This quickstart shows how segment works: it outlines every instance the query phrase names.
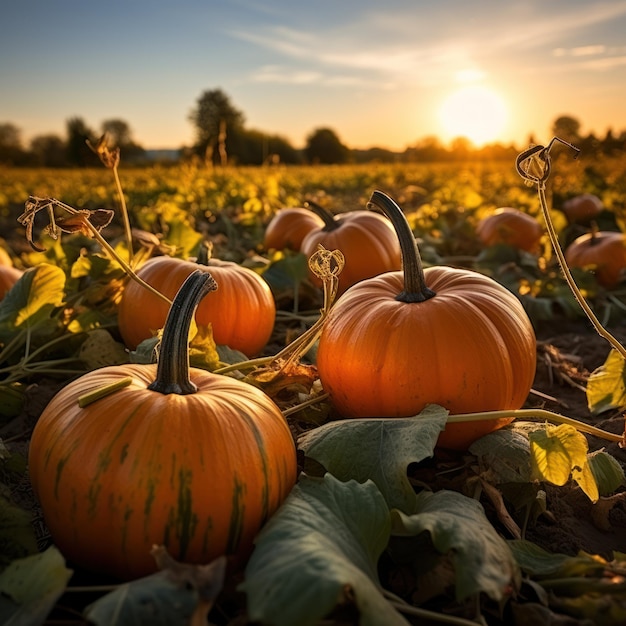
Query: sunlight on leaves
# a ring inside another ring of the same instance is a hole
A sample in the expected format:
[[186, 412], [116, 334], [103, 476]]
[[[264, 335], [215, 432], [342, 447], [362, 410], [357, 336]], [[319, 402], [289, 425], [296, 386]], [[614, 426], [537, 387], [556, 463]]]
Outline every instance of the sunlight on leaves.
[[61, 306], [64, 300], [65, 274], [60, 268], [49, 264], [42, 264], [26, 271], [14, 286], [0, 303], [0, 326], [19, 328], [27, 323], [32, 326], [38, 322], [47, 319], [54, 308]]
[[407, 622], [383, 599], [376, 572], [378, 559], [387, 545], [390, 533], [389, 511], [381, 494], [373, 483], [341, 482], [329, 474], [320, 479], [302, 476], [283, 505], [260, 533], [245, 572], [245, 581], [239, 588], [246, 593], [250, 620], [281, 626], [314, 626], [340, 603], [350, 602], [355, 604], [361, 615], [359, 623], [363, 626], [407, 626]]
[[423, 492], [418, 495], [417, 512], [410, 516], [396, 510], [391, 511], [394, 535], [416, 536], [425, 531], [429, 532], [433, 544], [440, 554], [450, 556], [455, 570], [457, 600], [462, 600], [482, 591], [495, 600], [501, 600], [520, 582], [518, 569], [510, 549], [486, 517], [483, 507], [479, 502], [454, 491], [443, 490], [435, 493]]
[[0, 575], [0, 595], [4, 595], [11, 599], [11, 603], [1, 603], [0, 608], [0, 624], [42, 624], [66, 588], [67, 584], [73, 573], [70, 569], [66, 568], [64, 559], [60, 552], [54, 547], [50, 547], [45, 552], [13, 561]]
[[587, 399], [589, 410], [595, 415], [611, 409], [626, 409], [626, 363], [624, 359], [616, 350], [612, 349], [603, 365], [598, 368], [589, 376], [587, 384]]
[[397, 508], [409, 514], [415, 510], [415, 493], [407, 477], [407, 468], [410, 463], [419, 462], [432, 456], [439, 434], [445, 427], [448, 412], [440, 406], [430, 404], [419, 415], [409, 418], [382, 418], [352, 419], [328, 423], [303, 435], [297, 443], [306, 455], [323, 465], [326, 470], [341, 480], [355, 479], [360, 482], [370, 479], [377, 485], [390, 508]]
[[588, 497], [594, 502], [598, 500], [599, 494], [597, 484], [587, 459], [588, 443], [584, 435], [578, 431], [572, 426], [564, 424], [557, 426], [546, 424], [545, 429], [534, 431], [529, 436], [530, 442], [532, 475], [534, 479], [547, 481], [558, 486], [562, 486], [566, 484], [570, 477], [575, 480]]

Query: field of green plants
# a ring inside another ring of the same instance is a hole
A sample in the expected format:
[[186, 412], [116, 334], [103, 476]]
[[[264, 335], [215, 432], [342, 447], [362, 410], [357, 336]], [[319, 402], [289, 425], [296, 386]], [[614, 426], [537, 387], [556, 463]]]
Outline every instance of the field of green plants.
[[[603, 260], [562, 268], [549, 229], [563, 251], [579, 238], [626, 233], [626, 157], [591, 161], [558, 145], [521, 163], [524, 180], [514, 162], [240, 168], [206, 168], [195, 163], [145, 168], [125, 167], [107, 147], [100, 151], [103, 168], [83, 170], [0, 169], [0, 271], [0, 411], [0, 622], [8, 624], [274, 624], [278, 625], [417, 624], [623, 624], [626, 620], [626, 455], [622, 449], [626, 403], [626, 279], [626, 245], [609, 250], [613, 280], [605, 280]], [[538, 236], [531, 246], [480, 236], [486, 220], [507, 206], [531, 218]], [[378, 244], [394, 259], [386, 270], [402, 277], [407, 298], [382, 296], [373, 271], [352, 287], [342, 282], [360, 265], [374, 264]], [[302, 242], [268, 240], [269, 229], [287, 209], [301, 208], [312, 221]], [[374, 220], [358, 242], [319, 247], [312, 237], [339, 233], [356, 212]], [[576, 217], [567, 207], [578, 197], [594, 197], [597, 211]], [[201, 268], [185, 299], [175, 276]], [[471, 280], [445, 301], [449, 268], [452, 280]], [[404, 310], [420, 311], [398, 335]]]

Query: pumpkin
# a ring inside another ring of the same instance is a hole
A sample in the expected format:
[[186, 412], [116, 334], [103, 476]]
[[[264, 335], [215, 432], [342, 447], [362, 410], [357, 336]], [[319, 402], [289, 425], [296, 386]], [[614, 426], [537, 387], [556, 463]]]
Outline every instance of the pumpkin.
[[[171, 300], [186, 278], [197, 268], [211, 273], [220, 286], [219, 290], [211, 294], [201, 302], [196, 312], [195, 321], [200, 327], [211, 324], [214, 338], [218, 345], [226, 345], [250, 357], [259, 353], [269, 340], [274, 327], [276, 308], [274, 298], [268, 285], [262, 277], [252, 270], [231, 262], [209, 259], [205, 265], [166, 256], [151, 258], [135, 272], [139, 277]], [[118, 326], [123, 340], [128, 348], [135, 349], [140, 342], [150, 337], [164, 325], [168, 310], [168, 304], [135, 281], [129, 281], [124, 290], [118, 307]]]
[[585, 193], [571, 198], [564, 202], [561, 208], [569, 223], [586, 223], [598, 216], [603, 209], [603, 204], [599, 197], [593, 194]]
[[[389, 271], [401, 269], [401, 254], [399, 244], [392, 225], [384, 216], [365, 210], [357, 210], [334, 215], [316, 203], [306, 202], [308, 207], [323, 219], [325, 226], [312, 230], [302, 241], [301, 250], [308, 258], [317, 251], [320, 244], [328, 250], [340, 249], [345, 259], [345, 266], [339, 277], [338, 294], [344, 292], [347, 288], [361, 280]], [[321, 280], [310, 271], [310, 279], [317, 286], [321, 285]]]
[[543, 233], [543, 229], [540, 223], [533, 217], [517, 209], [509, 207], [498, 208], [493, 214], [492, 214], [479, 221], [476, 228], [476, 232], [481, 242], [486, 246], [492, 246], [498, 244], [505, 244], [518, 249], [530, 252], [536, 252]]
[[[392, 199], [379, 191], [374, 191], [371, 202], [386, 213], [396, 228], [402, 249], [403, 271], [390, 272], [359, 282], [340, 296], [328, 314], [319, 340], [317, 363], [319, 378], [335, 409], [344, 418], [413, 417], [430, 404], [439, 404], [454, 414], [521, 408], [534, 381], [536, 361], [536, 339], [530, 320], [516, 296], [489, 277], [470, 270], [439, 266], [423, 269], [415, 240], [402, 211]], [[446, 425], [438, 440], [438, 447], [465, 450], [476, 439], [511, 422], [507, 418]]]
[[582, 235], [575, 239], [565, 250], [565, 260], [570, 268], [585, 268], [593, 271], [598, 284], [610, 289], [615, 288], [621, 280], [626, 266], [626, 239], [623, 233], [615, 231], [598, 231], [594, 229], [590, 232]]
[[[152, 545], [164, 545], [175, 559], [191, 563], [207, 563], [221, 555], [232, 555], [236, 565], [249, 554], [257, 531], [279, 506], [295, 483], [297, 469], [295, 444], [285, 418], [269, 396], [250, 384], [189, 366], [188, 335], [195, 305], [216, 283], [207, 271], [194, 271], [175, 297], [164, 329], [158, 364], [109, 366], [89, 372], [61, 389], [46, 407], [33, 430], [29, 451], [29, 468], [33, 489], [54, 542], [67, 559], [82, 567], [127, 580], [145, 575], [157, 569], [150, 553]], [[97, 397], [99, 391], [103, 397], [89, 404], [89, 394]]]
[[302, 241], [309, 232], [317, 228], [322, 228], [324, 224], [323, 220], [313, 212], [303, 207], [281, 208], [272, 218], [265, 229], [263, 246], [267, 250], [277, 250], [290, 249], [294, 251], [299, 251], [301, 246]]
[[0, 265], [0, 301], [4, 298], [7, 292], [12, 288], [22, 275], [22, 272], [18, 269], [10, 266]]

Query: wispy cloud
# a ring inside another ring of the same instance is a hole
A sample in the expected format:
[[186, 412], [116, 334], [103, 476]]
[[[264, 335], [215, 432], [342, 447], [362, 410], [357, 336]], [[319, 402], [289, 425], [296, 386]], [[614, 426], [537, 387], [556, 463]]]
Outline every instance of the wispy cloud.
[[252, 82], [309, 83], [344, 85], [360, 85], [387, 90], [397, 84], [444, 84], [453, 81], [462, 73], [485, 76], [484, 66], [504, 58], [511, 64], [517, 59], [528, 69], [549, 70], [538, 58], [530, 59], [530, 53], [581, 60], [604, 55], [605, 59], [578, 65], [590, 70], [608, 69], [621, 65], [620, 56], [603, 42], [569, 47], [551, 47], [594, 25], [616, 20], [626, 15], [626, 0], [574, 6], [564, 1], [567, 10], [559, 10], [560, 2], [509, 8], [499, 3], [493, 7], [488, 20], [473, 16], [473, 10], [451, 22], [447, 11], [437, 14], [435, 7], [425, 18], [413, 9], [401, 9], [356, 14], [349, 24], [336, 23], [323, 30], [301, 29], [286, 25], [231, 32], [232, 36], [278, 54], [283, 60], [282, 69], [263, 67], [251, 75]]

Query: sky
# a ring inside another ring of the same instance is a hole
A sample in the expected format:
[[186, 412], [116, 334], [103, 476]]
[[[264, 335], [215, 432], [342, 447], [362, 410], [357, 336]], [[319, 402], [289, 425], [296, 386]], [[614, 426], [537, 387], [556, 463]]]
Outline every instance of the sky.
[[97, 133], [104, 120], [121, 119], [128, 123], [136, 143], [147, 149], [177, 148], [194, 143], [194, 128], [188, 117], [204, 92], [220, 88], [244, 115], [246, 128], [283, 136], [298, 148], [304, 146], [309, 135], [318, 128], [331, 128], [347, 147], [402, 150], [434, 135], [444, 142], [464, 134], [476, 144], [495, 141], [525, 148], [531, 134], [539, 144], [550, 140], [553, 121], [564, 114], [580, 121], [581, 131], [603, 137], [609, 128], [618, 133], [626, 128], [626, 0], [480, 0], [311, 0], [305, 3], [294, 0], [107, 0], [21, 0], [5, 4], [0, 14], [0, 123], [10, 123], [19, 128], [25, 146], [35, 136], [53, 133], [64, 137], [67, 119], [79, 117]]

